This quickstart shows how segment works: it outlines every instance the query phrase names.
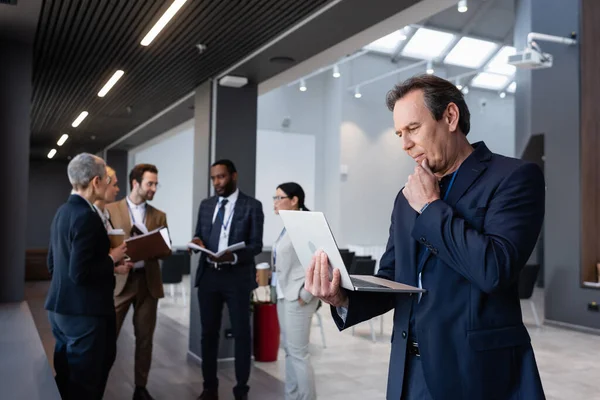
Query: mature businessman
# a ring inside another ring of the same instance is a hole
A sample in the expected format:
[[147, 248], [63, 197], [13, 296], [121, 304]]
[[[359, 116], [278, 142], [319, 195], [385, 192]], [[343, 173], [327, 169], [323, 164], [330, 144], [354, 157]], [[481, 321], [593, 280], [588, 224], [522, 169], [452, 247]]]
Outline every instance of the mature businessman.
[[431, 75], [413, 77], [387, 93], [387, 106], [392, 111], [395, 129], [404, 150], [417, 164], [395, 201], [386, 251], [382, 257], [377, 275], [384, 278], [422, 287], [428, 291], [422, 295], [396, 295], [350, 292], [340, 288], [340, 273], [335, 269], [332, 281], [328, 280], [327, 255], [317, 252], [307, 271], [306, 289], [332, 305], [332, 315], [341, 330], [395, 308], [387, 393], [387, 399], [483, 399], [545, 399], [528, 332], [523, 324], [517, 287], [519, 273], [531, 254], [541, 229], [544, 213], [545, 186], [542, 171], [535, 164], [494, 154], [481, 142], [470, 145], [466, 137], [470, 130], [469, 111], [461, 92], [450, 82]]
[[213, 164], [210, 171], [212, 183], [217, 195], [204, 200], [200, 203], [195, 235], [193, 242], [214, 252], [221, 251], [233, 244], [245, 242], [246, 248], [233, 252], [227, 252], [219, 258], [207, 257], [203, 252], [197, 269], [195, 285], [198, 289], [202, 331], [201, 345], [202, 353], [202, 368], [204, 380], [204, 390], [198, 399], [203, 400], [218, 400], [217, 356], [223, 304], [228, 306], [235, 344], [235, 369], [237, 384], [233, 389], [235, 399], [247, 399], [249, 388], [248, 384], [251, 362], [250, 302], [251, 291], [257, 288], [254, 257], [262, 251], [262, 245], [264, 217], [261, 202], [241, 192], [237, 187], [238, 174], [234, 164], [229, 160], [220, 160]]
[[102, 399], [108, 375], [116, 355], [116, 333], [113, 297], [115, 265], [124, 258], [126, 250], [125, 244], [112, 250], [101, 218], [92, 204], [97, 200], [103, 200], [110, 181], [104, 160], [91, 154], [83, 153], [73, 158], [68, 166], [68, 176], [73, 188], [73, 192], [66, 203], [59, 208], [52, 223], [48, 260], [49, 271], [52, 276], [45, 307], [48, 312], [53, 334], [56, 340], [54, 355], [54, 367], [56, 371], [56, 382], [62, 399]]

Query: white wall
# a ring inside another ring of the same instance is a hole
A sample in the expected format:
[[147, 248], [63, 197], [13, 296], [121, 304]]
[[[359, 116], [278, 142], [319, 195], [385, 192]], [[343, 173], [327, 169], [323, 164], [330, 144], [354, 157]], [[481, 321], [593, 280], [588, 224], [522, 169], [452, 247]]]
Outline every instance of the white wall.
[[301, 185], [305, 192], [305, 205], [310, 208], [314, 204], [315, 182], [315, 135], [297, 134], [266, 130], [259, 130], [257, 139], [256, 190], [256, 198], [262, 202], [265, 219], [263, 239], [263, 245], [268, 248], [275, 242], [283, 227], [280, 218], [273, 213], [273, 198], [277, 185], [292, 181]]
[[151, 204], [166, 213], [171, 237], [174, 247], [185, 247], [192, 235], [195, 224], [192, 217], [193, 205], [192, 181], [193, 177], [193, 142], [194, 132], [193, 119], [130, 151], [129, 156], [130, 170], [135, 164], [144, 163], [150, 163], [156, 165], [159, 172], [158, 176], [160, 186]]

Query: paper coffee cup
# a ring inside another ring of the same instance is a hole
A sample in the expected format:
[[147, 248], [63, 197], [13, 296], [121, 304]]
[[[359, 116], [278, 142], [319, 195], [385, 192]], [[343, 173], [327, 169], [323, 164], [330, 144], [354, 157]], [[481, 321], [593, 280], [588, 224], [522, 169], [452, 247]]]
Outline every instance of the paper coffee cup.
[[258, 278], [258, 285], [261, 286], [268, 286], [269, 275], [270, 269], [270, 265], [267, 263], [261, 263], [256, 266]]
[[119, 246], [124, 242], [125, 238], [125, 234], [123, 230], [121, 229], [114, 229], [107, 232], [108, 233], [109, 241], [110, 239], [111, 248], [115, 248]]

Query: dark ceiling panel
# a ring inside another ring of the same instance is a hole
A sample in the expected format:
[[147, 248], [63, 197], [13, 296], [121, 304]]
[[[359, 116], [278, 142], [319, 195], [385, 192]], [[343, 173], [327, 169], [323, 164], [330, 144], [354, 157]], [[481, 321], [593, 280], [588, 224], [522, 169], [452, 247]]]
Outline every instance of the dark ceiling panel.
[[[71, 136], [56, 157], [62, 157], [83, 150], [95, 152], [103, 148], [194, 90], [197, 86], [245, 57], [287, 29], [327, 4], [331, 0], [189, 0], [149, 47], [143, 47], [138, 43], [173, 1], [143, 0], [43, 0], [35, 43], [32, 112], [32, 155], [46, 154], [63, 132]], [[125, 74], [105, 98], [99, 98], [96, 93], [117, 69], [125, 70]], [[90, 114], [78, 128], [72, 128], [71, 123], [84, 110]], [[208, 48], [200, 55], [196, 44], [204, 44]]]

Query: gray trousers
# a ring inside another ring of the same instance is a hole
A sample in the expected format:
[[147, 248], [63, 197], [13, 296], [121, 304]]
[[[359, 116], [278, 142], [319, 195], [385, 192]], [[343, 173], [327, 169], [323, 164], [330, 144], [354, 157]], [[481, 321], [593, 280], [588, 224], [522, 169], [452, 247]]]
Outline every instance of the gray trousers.
[[282, 342], [285, 353], [286, 370], [285, 389], [285, 400], [312, 400], [316, 399], [316, 393], [314, 371], [310, 361], [309, 346], [310, 333], [312, 317], [316, 310], [318, 300], [315, 296], [308, 304], [301, 306], [297, 300], [291, 302], [284, 299], [278, 299], [277, 306], [278, 316], [282, 337]]

